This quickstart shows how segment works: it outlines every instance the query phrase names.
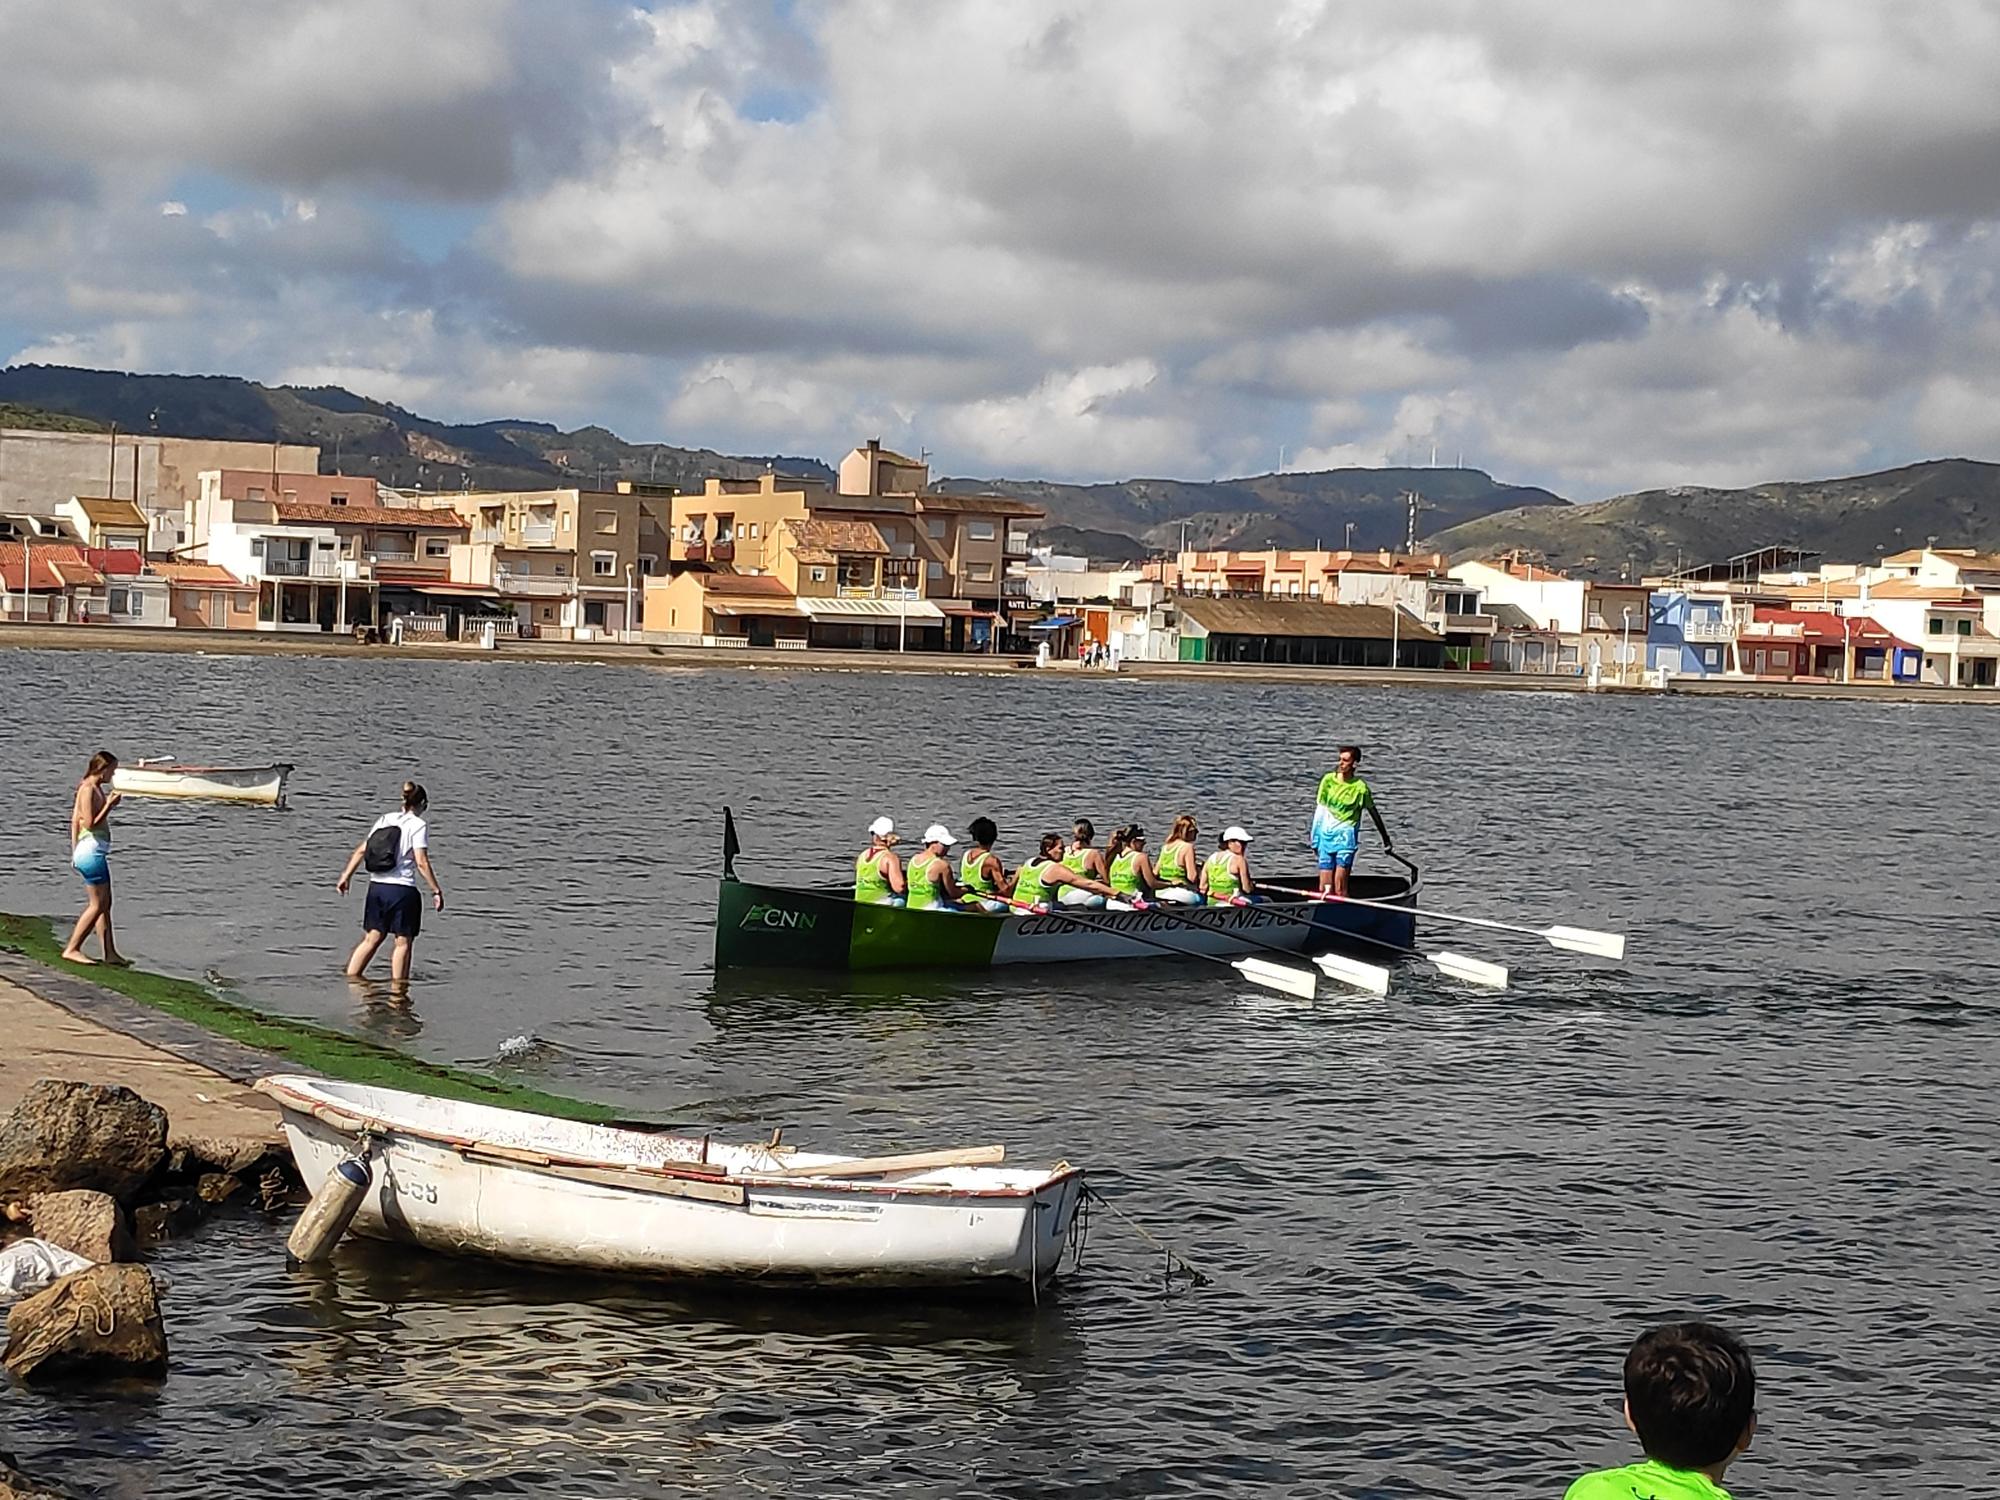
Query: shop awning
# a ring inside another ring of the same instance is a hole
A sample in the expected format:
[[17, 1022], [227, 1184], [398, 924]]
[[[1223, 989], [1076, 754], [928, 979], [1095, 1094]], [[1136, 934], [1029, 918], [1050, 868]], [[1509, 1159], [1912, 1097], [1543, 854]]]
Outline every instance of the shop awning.
[[1026, 628], [1030, 631], [1052, 631], [1072, 627], [1081, 623], [1080, 617], [1071, 616], [1059, 616], [1031, 624]]
[[944, 618], [943, 611], [934, 603], [923, 599], [893, 600], [866, 598], [808, 598], [798, 600], [800, 608], [812, 619], [848, 619], [861, 618], [881, 621], [902, 620], [922, 620], [939, 621]]
[[806, 613], [793, 599], [740, 599], [722, 600], [710, 598], [704, 600], [704, 607], [717, 616], [732, 617], [771, 617], [800, 618]]
[[407, 589], [420, 594], [467, 598], [499, 599], [499, 592], [492, 587], [475, 584], [433, 580], [422, 582], [398, 582], [384, 586]]
[[984, 609], [968, 605], [944, 605], [941, 610], [945, 616], [995, 620], [1005, 618], [996, 611]]

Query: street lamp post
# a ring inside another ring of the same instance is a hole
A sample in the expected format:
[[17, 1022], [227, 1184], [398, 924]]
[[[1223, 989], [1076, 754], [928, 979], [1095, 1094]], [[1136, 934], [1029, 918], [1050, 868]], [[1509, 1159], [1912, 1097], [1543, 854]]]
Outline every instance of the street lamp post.
[[628, 562], [625, 566], [626, 585], [624, 641], [630, 644], [633, 632], [634, 582], [635, 565]]
[[1628, 682], [1627, 673], [1631, 658], [1631, 650], [1629, 642], [1631, 611], [1629, 606], [1621, 608], [1622, 627], [1619, 680], [1622, 686]]

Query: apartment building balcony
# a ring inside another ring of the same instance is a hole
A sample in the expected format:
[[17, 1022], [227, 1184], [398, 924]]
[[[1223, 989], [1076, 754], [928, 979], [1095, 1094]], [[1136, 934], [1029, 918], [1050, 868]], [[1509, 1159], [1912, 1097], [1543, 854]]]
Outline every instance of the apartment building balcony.
[[574, 591], [576, 580], [566, 576], [542, 576], [518, 573], [498, 566], [493, 573], [493, 586], [500, 594], [535, 597], [567, 597]]
[[1683, 640], [1692, 643], [1726, 643], [1734, 639], [1738, 632], [1736, 623], [1732, 620], [1702, 617], [1688, 619], [1682, 627]]
[[703, 540], [691, 540], [681, 544], [682, 557], [688, 562], [705, 562], [710, 560], [711, 553], [709, 544]]
[[1025, 599], [1031, 597], [1031, 580], [1025, 577], [1011, 576], [1002, 579], [1000, 583], [1001, 597], [1009, 599]]
[[470, 533], [469, 539], [472, 544], [505, 545], [505, 538], [503, 529], [497, 526], [474, 526]]
[[1441, 617], [1441, 629], [1447, 633], [1492, 635], [1498, 630], [1499, 620], [1495, 614], [1474, 612], [1466, 613], [1445, 612]]
[[707, 553], [710, 561], [721, 563], [733, 562], [736, 551], [734, 539], [718, 540], [708, 546]]
[[369, 546], [361, 549], [358, 554], [359, 558], [371, 562], [380, 563], [407, 564], [417, 561], [417, 554], [413, 549], [379, 546]]

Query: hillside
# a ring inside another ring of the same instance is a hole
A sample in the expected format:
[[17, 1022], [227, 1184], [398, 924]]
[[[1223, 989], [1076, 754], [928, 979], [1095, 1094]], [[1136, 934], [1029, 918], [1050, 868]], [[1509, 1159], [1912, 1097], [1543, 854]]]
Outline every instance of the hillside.
[[27, 405], [84, 422], [85, 428], [115, 424], [119, 430], [265, 442], [317, 443], [322, 449], [322, 469], [364, 474], [401, 488], [529, 488], [637, 480], [697, 489], [706, 476], [753, 477], [770, 465], [782, 472], [830, 479], [832, 473], [819, 459], [738, 457], [662, 444], [630, 444], [599, 427], [568, 432], [535, 420], [449, 425], [334, 387], [269, 387], [234, 376], [138, 375], [55, 366], [25, 365], [0, 370], [0, 403]]
[[1683, 487], [1634, 493], [1587, 505], [1514, 509], [1431, 532], [1427, 544], [1458, 560], [1516, 549], [1578, 574], [1605, 577], [1630, 566], [1634, 574], [1669, 571], [1679, 562], [1715, 561], [1775, 544], [1817, 551], [1830, 561], [1861, 561], [1922, 544], [1935, 535], [1941, 545], [2000, 550], [2000, 464], [1946, 458], [1867, 475], [1813, 481], [1769, 483], [1739, 490]]
[[1406, 492], [1421, 495], [1420, 532], [1479, 518], [1510, 507], [1567, 510], [1567, 502], [1545, 490], [1502, 485], [1480, 470], [1459, 468], [1348, 469], [1276, 474], [1211, 482], [1146, 479], [1082, 486], [1030, 480], [943, 480], [939, 487], [960, 493], [997, 492], [1041, 504], [1048, 510], [1051, 529], [1072, 529], [1091, 535], [1093, 553], [1138, 555], [1179, 549], [1183, 539], [1192, 547], [1340, 547], [1348, 543], [1347, 525], [1353, 524], [1352, 545], [1365, 549], [1402, 546], [1407, 526]]
[[0, 428], [27, 429], [66, 432], [93, 432], [103, 430], [103, 424], [85, 418], [48, 411], [36, 407], [8, 401], [0, 401]]

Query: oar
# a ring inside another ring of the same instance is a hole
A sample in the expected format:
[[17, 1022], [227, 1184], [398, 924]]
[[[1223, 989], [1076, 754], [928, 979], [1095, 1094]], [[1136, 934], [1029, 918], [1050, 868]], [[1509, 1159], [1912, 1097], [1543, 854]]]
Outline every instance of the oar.
[[[1387, 995], [1391, 975], [1387, 968], [1328, 953], [1311, 960], [1330, 978], [1379, 995]], [[1170, 903], [1151, 902], [1147, 909], [1157, 914], [1171, 917], [1199, 930], [1221, 930], [1207, 927], [1192, 915], [1199, 909]], [[1226, 934], [1232, 941], [1289, 957], [1295, 956], [1295, 951], [1247, 938], [1233, 930]], [[1239, 898], [1231, 904], [1254, 907], [1260, 904]]]
[[1331, 903], [1342, 903], [1483, 927], [1489, 929], [1539, 937], [1555, 948], [1617, 959], [1623, 959], [1626, 939], [1623, 934], [1559, 925], [1540, 928], [1471, 916], [1317, 892], [1301, 892], [1307, 899]]
[[1317, 976], [1309, 971], [1255, 958], [1232, 960], [1213, 955], [1196, 952], [1136, 934], [1122, 931], [1108, 923], [1078, 916], [1075, 908], [1051, 906], [1046, 910], [996, 892], [989, 897], [1019, 910], [1039, 915], [1055, 916], [1124, 940], [1155, 948], [1178, 957], [1192, 957], [1230, 967], [1252, 982], [1305, 999], [1312, 999], [1316, 996]]
[[[1443, 973], [1469, 982], [1497, 989], [1507, 989], [1509, 980], [1508, 970], [1503, 966], [1446, 950], [1426, 952], [1363, 934], [1321, 928], [1308, 917], [1286, 912], [1274, 906], [1265, 906], [1272, 916], [1323, 932], [1329, 939], [1348, 940], [1367, 944], [1428, 962]], [[1357, 962], [1337, 954], [1325, 954], [1314, 958], [1314, 962], [1332, 975], [1334, 966], [1348, 966]]]

